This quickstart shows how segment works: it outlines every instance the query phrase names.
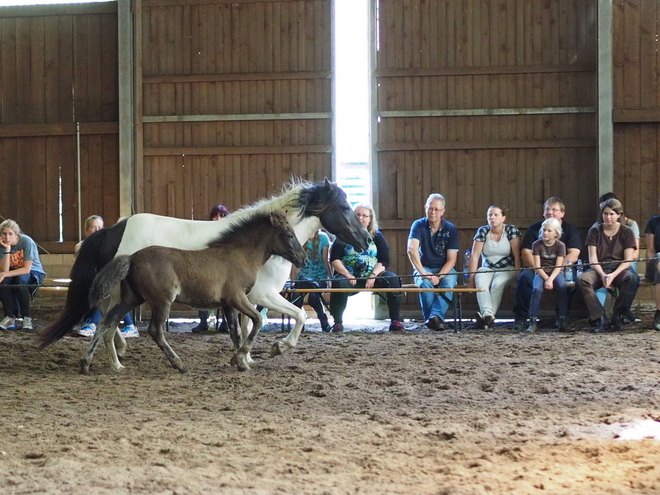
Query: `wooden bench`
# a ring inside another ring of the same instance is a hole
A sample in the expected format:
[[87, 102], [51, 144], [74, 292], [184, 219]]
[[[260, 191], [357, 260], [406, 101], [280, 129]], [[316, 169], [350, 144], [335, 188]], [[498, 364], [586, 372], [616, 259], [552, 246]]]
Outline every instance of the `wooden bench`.
[[67, 278], [44, 278], [42, 285], [38, 286], [38, 291], [51, 292], [67, 292], [71, 279]]
[[[461, 287], [447, 288], [421, 288], [413, 284], [403, 284], [401, 288], [373, 288], [369, 289], [363, 288], [317, 288], [303, 289], [287, 288], [282, 291], [282, 294], [327, 293], [340, 293], [347, 292], [352, 293], [365, 292], [371, 292], [377, 294], [405, 292], [410, 293], [433, 292], [441, 296], [453, 308], [455, 322], [454, 327], [454, 333], [462, 332], [463, 326], [462, 301], [461, 295], [482, 292], [481, 289]], [[446, 295], [450, 293], [454, 295], [451, 299]], [[284, 326], [284, 314], [282, 320], [282, 329]]]

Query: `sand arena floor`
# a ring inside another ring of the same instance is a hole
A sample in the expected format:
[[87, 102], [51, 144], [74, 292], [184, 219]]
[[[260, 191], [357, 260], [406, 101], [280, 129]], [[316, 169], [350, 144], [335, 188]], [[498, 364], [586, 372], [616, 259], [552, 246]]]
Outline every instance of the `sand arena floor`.
[[409, 330], [402, 334], [378, 333], [383, 323], [366, 321], [346, 326], [351, 332], [321, 335], [312, 323], [294, 351], [271, 359], [269, 349], [284, 334], [274, 331], [260, 334], [252, 352], [257, 364], [245, 374], [228, 365], [232, 348], [227, 334], [191, 334], [184, 323], [167, 336], [170, 343], [191, 371], [184, 376], [170, 368], [164, 356], [140, 325], [141, 337], [130, 340], [123, 373], [112, 373], [101, 348], [88, 377], [78, 374], [78, 363], [89, 341], [69, 336], [42, 352], [36, 349], [33, 332], [0, 330], [0, 492], [6, 494], [210, 494], [579, 494], [660, 494], [660, 443], [654, 437], [660, 417], [660, 333], [648, 329], [651, 315], [645, 315], [645, 322], [628, 327], [623, 333], [599, 335], [584, 331], [561, 335], [550, 328], [530, 336], [500, 328], [487, 332], [468, 329], [460, 334], [429, 332], [416, 323], [405, 323]]

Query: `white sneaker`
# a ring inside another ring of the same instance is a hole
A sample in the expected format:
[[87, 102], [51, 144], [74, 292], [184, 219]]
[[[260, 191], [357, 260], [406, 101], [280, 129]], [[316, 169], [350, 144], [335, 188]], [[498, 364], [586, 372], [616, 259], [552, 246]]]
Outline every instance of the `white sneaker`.
[[84, 337], [91, 337], [95, 334], [96, 330], [96, 325], [93, 323], [85, 323], [78, 331], [77, 329], [77, 334]]
[[137, 329], [134, 325], [127, 325], [120, 329], [120, 331], [125, 338], [139, 337], [139, 333]]
[[10, 317], [6, 316], [1, 322], [0, 320], [0, 329], [1, 329], [5, 330], [15, 328], [15, 318]]
[[25, 330], [32, 330], [33, 328], [32, 320], [31, 317], [25, 317], [23, 318], [22, 329]]

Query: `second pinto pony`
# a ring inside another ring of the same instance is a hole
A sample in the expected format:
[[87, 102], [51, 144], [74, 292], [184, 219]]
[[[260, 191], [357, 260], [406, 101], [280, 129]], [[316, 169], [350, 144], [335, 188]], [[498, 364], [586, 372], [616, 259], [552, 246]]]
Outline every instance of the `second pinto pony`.
[[268, 213], [257, 213], [234, 225], [204, 250], [192, 251], [155, 246], [142, 249], [132, 255], [117, 256], [101, 270], [93, 282], [90, 292], [90, 304], [96, 306], [110, 293], [117, 284], [121, 282], [121, 299], [103, 318], [91, 344], [81, 363], [81, 373], [88, 373], [93, 354], [101, 339], [112, 340], [114, 332], [105, 332], [110, 328], [114, 329], [123, 315], [145, 302], [149, 303], [152, 314], [148, 331], [173, 366], [183, 373], [187, 373], [187, 368], [165, 340], [163, 331], [172, 304], [176, 301], [201, 309], [232, 307], [248, 316], [253, 322], [252, 331], [244, 342], [239, 338], [237, 329], [233, 329], [232, 338], [237, 350], [233, 360], [241, 371], [249, 368], [246, 358], [255, 336], [262, 325], [262, 319], [246, 295], [253, 286], [260, 269], [272, 255], [278, 255], [300, 267], [306, 262], [306, 254], [287, 219], [283, 210]]

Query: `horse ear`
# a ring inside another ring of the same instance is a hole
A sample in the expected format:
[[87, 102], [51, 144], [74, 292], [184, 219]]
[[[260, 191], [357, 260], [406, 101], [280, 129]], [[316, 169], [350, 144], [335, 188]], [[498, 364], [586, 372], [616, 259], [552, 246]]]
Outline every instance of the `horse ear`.
[[278, 227], [283, 226], [287, 223], [287, 219], [286, 214], [284, 210], [280, 209], [281, 210], [276, 210], [270, 213], [270, 221], [273, 226]]
[[324, 185], [329, 188], [333, 186], [332, 185], [330, 181], [329, 181], [327, 177], [325, 177], [324, 180]]

